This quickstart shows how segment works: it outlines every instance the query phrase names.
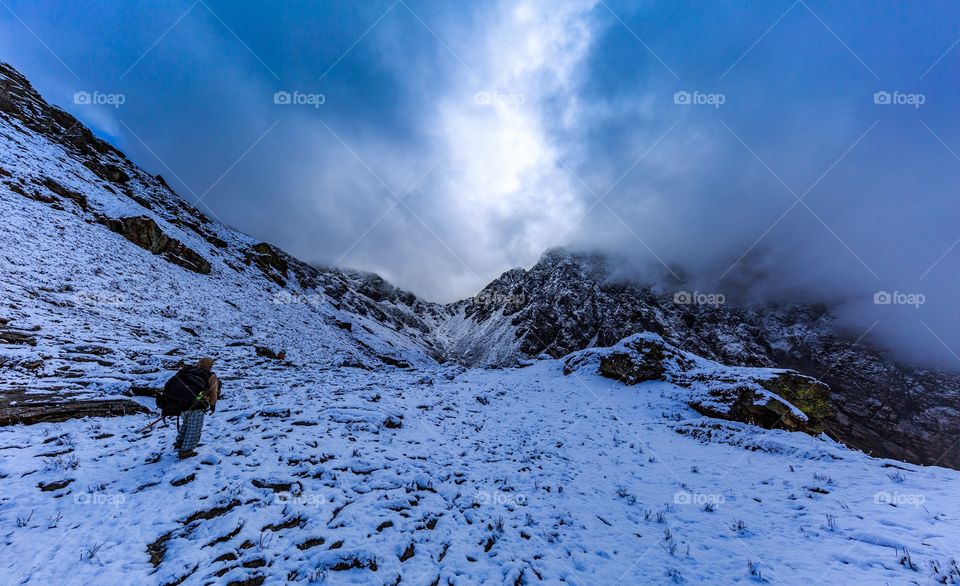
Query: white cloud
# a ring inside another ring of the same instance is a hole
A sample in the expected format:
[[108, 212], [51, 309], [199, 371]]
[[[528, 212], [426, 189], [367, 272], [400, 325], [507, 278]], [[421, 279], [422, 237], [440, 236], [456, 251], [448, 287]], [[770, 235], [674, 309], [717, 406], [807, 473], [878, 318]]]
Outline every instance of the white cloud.
[[[529, 264], [547, 247], [555, 244], [583, 211], [582, 188], [561, 162], [561, 154], [551, 137], [552, 128], [577, 122], [576, 87], [578, 66], [590, 44], [591, 36], [584, 17], [594, 2], [571, 2], [564, 4], [535, 0], [519, 3], [503, 3], [494, 22], [473, 44], [483, 58], [474, 75], [465, 68], [456, 76], [459, 80], [437, 104], [435, 130], [439, 151], [449, 150], [450, 170], [445, 179], [445, 206], [450, 226], [458, 226], [459, 234], [452, 234], [467, 263], [477, 263], [476, 271], [482, 272], [512, 264]], [[560, 119], [549, 119], [547, 104], [562, 104]]]

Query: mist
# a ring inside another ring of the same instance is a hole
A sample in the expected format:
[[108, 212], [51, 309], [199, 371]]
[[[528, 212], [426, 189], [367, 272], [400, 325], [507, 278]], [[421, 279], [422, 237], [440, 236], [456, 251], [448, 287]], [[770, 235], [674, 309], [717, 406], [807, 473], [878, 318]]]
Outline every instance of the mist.
[[[772, 2], [749, 6], [639, 2], [486, 2], [464, 6], [406, 2], [246, 4], [223, 1], [168, 3], [135, 7], [104, 1], [79, 6], [9, 0], [11, 10], [0, 15], [2, 57], [33, 79], [41, 92], [89, 125], [207, 214], [315, 264], [371, 270], [429, 300], [446, 302], [470, 296], [511, 266], [529, 267], [550, 246], [628, 256], [639, 280], [674, 274], [704, 292], [732, 292], [745, 302], [828, 302], [854, 340], [892, 350], [904, 360], [953, 369], [960, 367], [960, 278], [960, 197], [960, 122], [955, 118], [960, 51], [955, 45], [960, 6], [949, 2], [883, 3]], [[123, 106], [76, 104], [77, 91], [124, 93]]]

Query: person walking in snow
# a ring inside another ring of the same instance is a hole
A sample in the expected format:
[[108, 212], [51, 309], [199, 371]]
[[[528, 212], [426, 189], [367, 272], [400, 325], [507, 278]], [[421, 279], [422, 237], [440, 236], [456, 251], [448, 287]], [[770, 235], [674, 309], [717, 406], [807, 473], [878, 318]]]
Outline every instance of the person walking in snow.
[[200, 442], [205, 411], [215, 412], [217, 402], [220, 396], [221, 384], [218, 378], [212, 371], [213, 359], [205, 356], [197, 362], [196, 366], [182, 369], [168, 381], [162, 394], [164, 398], [163, 405], [158, 404], [164, 414], [175, 414], [178, 418], [178, 433], [173, 447], [184, 457], [191, 454]]

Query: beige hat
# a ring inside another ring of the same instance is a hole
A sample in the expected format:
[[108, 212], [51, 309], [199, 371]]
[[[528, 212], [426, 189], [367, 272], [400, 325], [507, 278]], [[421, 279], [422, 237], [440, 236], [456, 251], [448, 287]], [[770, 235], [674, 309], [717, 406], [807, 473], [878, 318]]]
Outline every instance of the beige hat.
[[197, 363], [197, 367], [204, 370], [208, 370], [212, 369], [214, 362], [212, 358], [208, 357], [204, 357], [199, 359]]

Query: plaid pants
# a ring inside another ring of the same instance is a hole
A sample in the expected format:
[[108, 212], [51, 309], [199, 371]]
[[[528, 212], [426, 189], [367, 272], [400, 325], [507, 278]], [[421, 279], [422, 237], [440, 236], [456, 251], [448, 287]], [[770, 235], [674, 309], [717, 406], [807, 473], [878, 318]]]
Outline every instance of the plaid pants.
[[179, 430], [175, 443], [175, 447], [180, 451], [191, 451], [196, 448], [200, 440], [204, 419], [204, 412], [201, 410], [192, 410], [183, 412]]

